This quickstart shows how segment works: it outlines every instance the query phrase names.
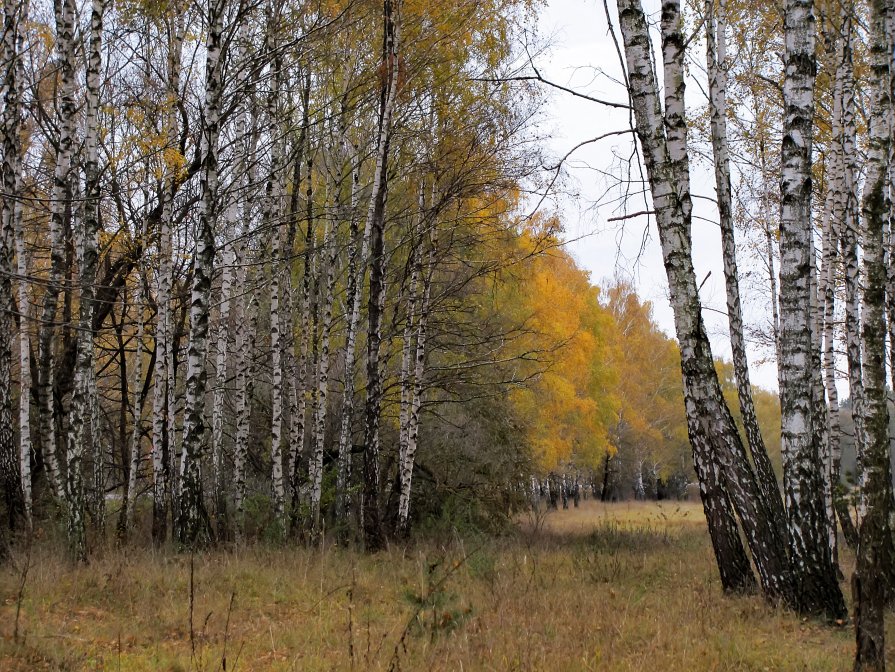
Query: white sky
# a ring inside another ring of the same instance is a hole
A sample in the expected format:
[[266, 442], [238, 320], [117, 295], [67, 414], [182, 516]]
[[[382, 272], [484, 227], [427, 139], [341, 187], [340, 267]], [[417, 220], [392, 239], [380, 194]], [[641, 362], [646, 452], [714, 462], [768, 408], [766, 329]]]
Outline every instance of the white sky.
[[[632, 278], [642, 297], [653, 302], [655, 320], [669, 334], [674, 335], [673, 316], [668, 300], [666, 279], [654, 221], [650, 217], [647, 244], [639, 255], [647, 220], [646, 216], [619, 222], [606, 222], [610, 218], [621, 214], [612, 203], [592, 208], [610, 183], [598, 170], [619, 174], [619, 162], [614, 155], [627, 156], [631, 153], [628, 136], [615, 136], [577, 150], [568, 164], [564, 186], [570, 194], [559, 202], [571, 253], [597, 284], [616, 275]], [[549, 0], [549, 5], [541, 10], [537, 34], [551, 44], [547, 52], [534, 57], [542, 76], [555, 82], [602, 99], [626, 103], [624, 88], [609, 78], [621, 79], [618, 57], [607, 30], [602, 0]], [[720, 237], [714, 204], [697, 197], [694, 202], [693, 251], [698, 283], [711, 273], [700, 291], [705, 308], [704, 315], [715, 355], [730, 358]], [[548, 116], [552, 124], [551, 151], [560, 158], [578, 143], [610, 131], [628, 127], [626, 110], [611, 109], [558, 91], [552, 96]], [[772, 362], [758, 366], [753, 362], [769, 354], [752, 349], [749, 353], [753, 382], [771, 390], [777, 387], [776, 365]], [[714, 177], [708, 166], [693, 166], [691, 177], [693, 194], [715, 198]], [[762, 310], [746, 298], [746, 319], [767, 319]], [[646, 209], [642, 196], [630, 201], [628, 213]], [[688, 102], [701, 104], [699, 88], [688, 87]], [[615, 15], [614, 0], [609, 0], [609, 10]]]

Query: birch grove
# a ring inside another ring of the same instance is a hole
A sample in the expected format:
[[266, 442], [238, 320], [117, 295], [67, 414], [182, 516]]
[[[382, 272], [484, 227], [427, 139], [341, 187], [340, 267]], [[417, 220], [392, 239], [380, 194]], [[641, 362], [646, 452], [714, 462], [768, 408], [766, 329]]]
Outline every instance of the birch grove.
[[[458, 270], [446, 264], [501, 240], [512, 241], [520, 221], [512, 186], [532, 171], [531, 154], [509, 149], [532, 107], [510, 105], [513, 86], [485, 83], [465, 104], [472, 117], [456, 121], [455, 146], [417, 142], [435, 108], [413, 104], [414, 97], [435, 99], [435, 71], [462, 91], [481, 66], [432, 32], [430, 20], [398, 2], [350, 4], [322, 13], [301, 3], [173, 2], [157, 8], [68, 1], [52, 4], [4, 4], [3, 173], [3, 295], [9, 324], [3, 329], [0, 439], [9, 529], [58, 505], [64, 509], [71, 558], [83, 562], [102, 537], [107, 508], [117, 511], [121, 543], [138, 538], [148, 514], [154, 544], [193, 548], [257, 533], [258, 497], [269, 496], [278, 537], [317, 537], [333, 523], [346, 530], [362, 519], [370, 551], [413, 522], [411, 487], [427, 388], [480, 380], [479, 368], [509, 342], [498, 332], [465, 348], [446, 332], [432, 345], [431, 327], [434, 288], [446, 299], [445, 316], [524, 251]], [[495, 31], [516, 30], [522, 8], [493, 3], [470, 15], [463, 7], [444, 7], [498, 68], [511, 57], [512, 48], [470, 28], [479, 20], [492, 22]], [[393, 363], [389, 353], [395, 342], [406, 343], [404, 410], [395, 431], [404, 438], [392, 445]], [[346, 30], [369, 47], [341, 63], [330, 51], [330, 37]], [[417, 277], [410, 292], [415, 309], [402, 335], [399, 277], [407, 263]], [[425, 364], [430, 357], [445, 357], [451, 372], [461, 351], [466, 362], [446, 379], [428, 381]], [[438, 227], [454, 227], [448, 255], [437, 252]], [[409, 58], [401, 45], [404, 22], [410, 29]], [[418, 200], [422, 191], [440, 194], [438, 204]], [[415, 234], [404, 237], [405, 218], [417, 222]], [[35, 236], [46, 217], [47, 247]], [[483, 142], [485, 129], [507, 128]], [[35, 404], [27, 403], [33, 372]], [[124, 43], [134, 56], [122, 61]], [[50, 180], [36, 168], [49, 165]], [[435, 172], [435, 151], [444, 157]], [[517, 359], [508, 351], [505, 369]]]
[[[881, 669], [894, 548], [890, 418], [895, 366], [895, 104], [895, 8], [890, 0], [869, 3], [787, 0], [779, 9], [734, 3], [621, 0], [605, 9], [618, 59], [613, 101], [548, 80], [538, 68], [537, 3], [526, 0], [379, 1], [103, 0], [3, 1], [0, 115], [0, 465], [4, 559], [29, 535], [58, 530], [73, 563], [86, 563], [111, 540], [106, 521], [117, 513], [117, 543], [187, 550], [261, 542], [358, 545], [371, 554], [412, 539], [415, 531], [494, 517], [512, 521], [534, 501], [576, 506], [583, 494], [644, 498], [699, 493], [722, 588], [731, 593], [754, 593], [805, 616], [840, 623], [850, 617], [840, 578], [857, 558], [852, 581], [859, 670]], [[669, 336], [627, 280], [588, 277], [568, 251], [567, 172], [574, 150], [609, 138], [630, 144], [595, 172], [608, 181], [614, 221], [640, 220], [657, 229], [674, 337]], [[549, 154], [543, 116], [549, 91], [608, 106], [631, 124], [583, 142], [558, 163]], [[718, 306], [704, 288], [700, 226], [710, 224], [724, 286]], [[759, 365], [775, 367], [778, 395], [755, 384]], [[722, 335], [709, 312], [724, 313]]]

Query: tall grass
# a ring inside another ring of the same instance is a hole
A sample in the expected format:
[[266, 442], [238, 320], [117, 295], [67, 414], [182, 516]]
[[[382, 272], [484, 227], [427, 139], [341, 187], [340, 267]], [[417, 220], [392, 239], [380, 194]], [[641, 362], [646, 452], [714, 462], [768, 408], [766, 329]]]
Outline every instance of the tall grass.
[[[85, 567], [71, 568], [44, 544], [34, 546], [22, 599], [17, 600], [22, 574], [12, 566], [0, 571], [0, 670], [662, 670], [844, 670], [850, 667], [854, 639], [849, 628], [834, 629], [769, 606], [757, 597], [727, 597], [722, 595], [699, 507], [689, 504], [602, 504], [586, 501], [582, 507], [520, 522], [518, 534], [499, 538], [418, 543], [370, 556], [335, 546], [284, 548], [251, 547], [191, 556], [148, 550], [109, 551]], [[17, 602], [21, 607], [18, 642], [12, 636]]]

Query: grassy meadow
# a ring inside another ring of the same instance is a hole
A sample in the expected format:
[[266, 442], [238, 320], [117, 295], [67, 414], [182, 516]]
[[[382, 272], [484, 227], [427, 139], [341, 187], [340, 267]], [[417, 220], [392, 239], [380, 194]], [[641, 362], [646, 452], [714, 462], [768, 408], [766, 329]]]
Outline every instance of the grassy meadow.
[[845, 670], [851, 667], [854, 635], [850, 627], [834, 628], [768, 606], [759, 598], [727, 598], [721, 593], [700, 506], [692, 503], [585, 503], [579, 508], [522, 520], [518, 532], [505, 537], [421, 542], [405, 548], [397, 546], [372, 557], [334, 546], [276, 549], [255, 547], [191, 556], [145, 550], [111, 551], [74, 570], [38, 543], [29, 560], [19, 554], [16, 567], [0, 570], [0, 670], [244, 670], [652, 670], [666, 672], [689, 670]]

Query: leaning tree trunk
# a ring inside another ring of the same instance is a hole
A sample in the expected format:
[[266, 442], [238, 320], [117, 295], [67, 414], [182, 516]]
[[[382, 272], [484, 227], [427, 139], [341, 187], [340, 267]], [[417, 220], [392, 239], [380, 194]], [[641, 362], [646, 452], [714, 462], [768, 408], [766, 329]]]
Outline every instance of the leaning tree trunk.
[[886, 337], [885, 312], [886, 270], [884, 264], [884, 234], [891, 207], [887, 189], [890, 137], [888, 120], [890, 101], [886, 31], [886, 20], [892, 8], [889, 0], [874, 0], [871, 4], [871, 65], [873, 92], [867, 160], [867, 173], [862, 204], [865, 281], [863, 320], [863, 338], [866, 350], [863, 369], [867, 411], [867, 441], [863, 458], [863, 495], [865, 510], [860, 523], [856, 567], [852, 582], [855, 610], [855, 626], [857, 646], [854, 670], [859, 671], [881, 671], [885, 669], [884, 613], [889, 592], [888, 579], [895, 556], [893, 552], [892, 521], [895, 516], [890, 462], [886, 375], [885, 341]]
[[745, 343], [734, 230], [729, 148], [727, 136], [727, 102], [726, 17], [724, 0], [719, 1], [716, 23], [715, 0], [706, 0], [707, 59], [708, 63], [709, 105], [716, 186], [723, 255], [723, 259], [731, 348], [740, 410], [760, 489], [768, 510], [781, 536], [785, 535], [785, 513], [775, 473], [767, 452], [758, 421], [752, 394]]
[[[407, 284], [405, 321], [402, 338], [402, 352], [399, 381], [400, 385], [398, 460], [399, 498], [396, 531], [399, 536], [405, 536], [409, 518], [410, 486], [412, 471], [412, 463], [409, 458], [409, 446], [410, 418], [414, 384], [412, 361], [414, 352], [414, 341], [416, 334], [417, 313], [419, 301], [418, 283], [421, 269], [420, 259], [422, 236], [417, 241], [417, 229], [422, 227], [411, 219], [408, 262], [410, 274]], [[420, 198], [419, 218], [425, 217], [422, 198]]]
[[754, 587], [754, 577], [737, 528], [732, 501], [734, 497], [766, 591], [773, 596], [787, 595], [786, 570], [775, 528], [760, 505], [755, 505], [760, 498], [733, 420], [723, 400], [704, 326], [691, 256], [690, 204], [683, 97], [683, 41], [680, 31], [679, 4], [674, 1], [663, 3], [663, 52], [666, 64], [666, 114], [662, 113], [646, 18], [638, 0], [623, 0], [618, 3], [619, 24], [622, 32], [637, 135], [643, 148], [681, 350], [682, 371], [689, 433], [703, 504], [724, 589], [745, 592]]
[[210, 540], [211, 531], [203, 497], [200, 464], [205, 425], [204, 416], [206, 385], [206, 364], [211, 282], [215, 253], [215, 228], [218, 169], [217, 146], [220, 127], [220, 107], [222, 87], [222, 71], [223, 19], [226, 0], [210, 0], [208, 36], [206, 43], [206, 76], [205, 99], [201, 141], [201, 159], [202, 163], [199, 205], [199, 224], [194, 259], [190, 311], [190, 325], [180, 480], [178, 539], [183, 547], [192, 548]]
[[787, 0], [785, 15], [786, 37], [781, 192], [781, 267], [780, 272], [782, 449], [791, 559], [797, 606], [805, 613], [824, 613], [831, 619], [839, 619], [847, 614], [827, 538], [828, 521], [823, 496], [822, 449], [818, 441], [817, 424], [821, 421], [813, 376], [814, 352], [811, 275], [814, 271], [811, 212], [811, 154], [814, 108], [814, 81], [816, 69], [813, 0]]

